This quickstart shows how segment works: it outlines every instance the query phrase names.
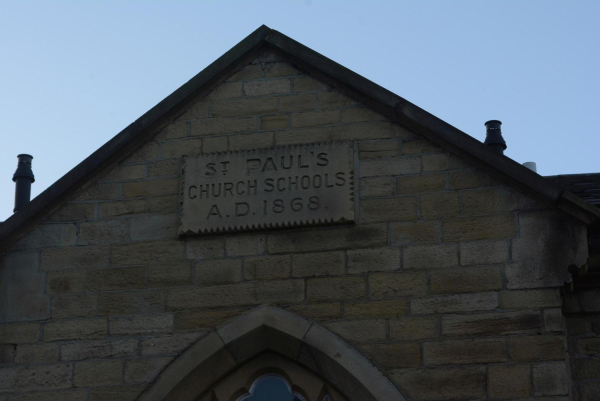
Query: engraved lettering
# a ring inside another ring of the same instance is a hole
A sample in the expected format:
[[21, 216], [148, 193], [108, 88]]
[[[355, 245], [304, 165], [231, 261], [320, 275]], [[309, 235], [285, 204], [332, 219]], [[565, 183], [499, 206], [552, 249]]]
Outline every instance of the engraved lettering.
[[261, 169], [260, 168], [261, 164], [261, 160], [259, 159], [248, 159], [246, 165], [246, 175], [250, 175], [253, 171]]
[[216, 216], [220, 219], [222, 219], [222, 216], [220, 211], [217, 205], [212, 205], [206, 218], [208, 221], [212, 216]]
[[328, 163], [327, 153], [319, 153], [317, 156], [318, 161], [317, 164], [319, 166], [326, 166]]
[[246, 202], [237, 202], [239, 203], [235, 203], [235, 215], [236, 217], [240, 217], [248, 215], [250, 208], [249, 204]]
[[236, 185], [236, 194], [239, 195], [243, 195], [245, 192], [243, 188], [244, 188], [244, 183], [243, 181], [239, 181]]
[[336, 173], [336, 180], [337, 178], [336, 186], [342, 186], [345, 184], [346, 180], [344, 177], [345, 177], [345, 173], [341, 172], [337, 172], [339, 173]]
[[[281, 159], [281, 167], [284, 169], [288, 169], [292, 168], [293, 164], [293, 155], [289, 155], [291, 156], [282, 156]], [[287, 158], [289, 158], [289, 163], [286, 167], [285, 160]]]
[[276, 171], [278, 170], [276, 165], [274, 161], [273, 162], [273, 158], [269, 157], [270, 158], [267, 158], [262, 169], [262, 172], [269, 171]]
[[192, 194], [192, 190], [197, 188], [197, 187], [193, 185], [188, 188], [188, 197], [191, 199], [196, 199], [197, 197], [196, 193]]
[[228, 183], [224, 183], [224, 196], [226, 197], [228, 192], [229, 192], [231, 197], [235, 196], [234, 195], [233, 192], [233, 188], [234, 184], [230, 182], [226, 182]]
[[206, 166], [206, 170], [205, 175], [210, 177], [215, 175], [216, 174], [216, 170], [215, 163], [208, 163]]
[[268, 178], [264, 180], [265, 186], [265, 192], [272, 192], [274, 189], [274, 179], [270, 178]]

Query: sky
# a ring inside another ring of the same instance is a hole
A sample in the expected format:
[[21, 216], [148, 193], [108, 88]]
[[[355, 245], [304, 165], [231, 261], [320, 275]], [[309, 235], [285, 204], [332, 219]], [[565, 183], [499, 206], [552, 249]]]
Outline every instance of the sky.
[[481, 141], [485, 140], [485, 120], [499, 119], [508, 148], [505, 154], [518, 162], [536, 161], [540, 175], [600, 172], [598, 121], [600, 114], [600, 0], [557, 1], [553, 0], [504, 0], [322, 1], [318, 0], [240, 1], [60, 1], [0, 0], [0, 222], [11, 216], [15, 197], [12, 179], [20, 152], [34, 155], [33, 170], [36, 177], [31, 196], [36, 196], [140, 116], [262, 24], [283, 33], [399, 95]]

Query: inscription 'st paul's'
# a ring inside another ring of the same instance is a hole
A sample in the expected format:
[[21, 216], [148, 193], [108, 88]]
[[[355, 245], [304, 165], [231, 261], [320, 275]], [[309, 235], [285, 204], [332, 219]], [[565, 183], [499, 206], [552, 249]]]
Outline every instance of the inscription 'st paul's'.
[[285, 146], [263, 149], [206, 154], [193, 157], [184, 157], [181, 200], [183, 205], [181, 219], [180, 236], [206, 233], [263, 229], [292, 226], [332, 224], [354, 221], [354, 183], [353, 150], [350, 143], [333, 142], [329, 143]]

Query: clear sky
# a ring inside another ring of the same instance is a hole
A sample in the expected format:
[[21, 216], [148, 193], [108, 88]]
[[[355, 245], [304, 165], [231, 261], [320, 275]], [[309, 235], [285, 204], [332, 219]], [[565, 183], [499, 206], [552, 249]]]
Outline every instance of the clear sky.
[[478, 139], [485, 140], [484, 122], [491, 119], [503, 120], [503, 133], [508, 145], [506, 155], [519, 162], [536, 161], [541, 175], [600, 172], [598, 122], [600, 115], [600, 1], [506, 0], [322, 1], [318, 0], [290, 1], [1, 1], [0, 13], [0, 222], [12, 214], [14, 187], [12, 180], [19, 152], [32, 154], [35, 177], [31, 195], [36, 196], [78, 163], [263, 23], [289, 36], [392, 91]]

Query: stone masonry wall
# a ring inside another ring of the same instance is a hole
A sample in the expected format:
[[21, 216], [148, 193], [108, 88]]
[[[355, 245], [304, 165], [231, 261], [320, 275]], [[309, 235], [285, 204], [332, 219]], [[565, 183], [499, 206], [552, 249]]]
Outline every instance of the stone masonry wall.
[[[412, 400], [487, 399], [567, 400], [569, 384], [559, 289], [564, 259], [582, 257], [577, 249], [583, 227], [556, 212], [550, 211], [457, 158], [304, 73], [267, 51], [189, 109], [95, 184], [71, 200], [3, 256], [0, 277], [3, 283], [0, 330], [0, 401], [53, 400], [83, 401], [132, 400], [183, 350], [210, 329], [260, 304], [274, 304], [316, 321], [345, 339], [373, 361]], [[359, 162], [359, 220], [356, 225], [286, 230], [179, 239], [177, 235], [180, 156], [192, 154], [331, 140], [358, 140]], [[572, 232], [572, 238], [553, 242], [552, 231], [557, 226]]]

